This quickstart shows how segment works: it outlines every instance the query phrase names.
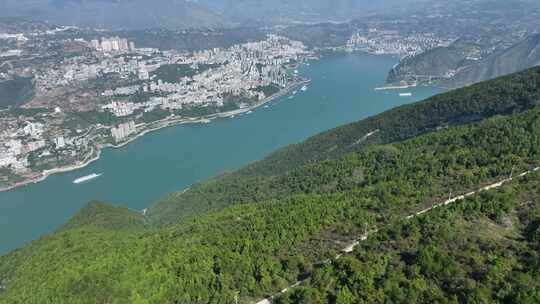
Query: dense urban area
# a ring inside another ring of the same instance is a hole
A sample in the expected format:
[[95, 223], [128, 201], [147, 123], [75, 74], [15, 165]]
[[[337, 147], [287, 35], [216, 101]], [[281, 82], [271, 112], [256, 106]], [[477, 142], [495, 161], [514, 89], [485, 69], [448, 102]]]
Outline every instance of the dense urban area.
[[262, 103], [272, 96], [301, 82], [296, 67], [311, 55], [303, 44], [280, 36], [268, 35], [266, 40], [235, 45], [226, 49], [216, 48], [192, 52], [138, 48], [133, 41], [117, 37], [91, 39], [54, 40], [55, 31], [69, 30], [68, 28], [35, 33], [27, 38], [24, 34], [2, 35], [4, 39], [15, 40], [20, 49], [6, 51], [1, 55], [18, 63], [22, 52], [37, 51], [41, 59], [38, 64], [32, 54], [24, 57], [25, 64], [16, 67], [7, 59], [3, 64], [12, 67], [5, 73], [1, 73], [4, 83], [22, 82], [20, 90], [30, 90], [22, 108], [11, 105], [1, 115], [1, 133], [0, 166], [3, 170], [3, 181], [8, 183], [27, 178], [39, 178], [59, 167], [68, 168], [83, 165], [97, 156], [102, 146], [122, 144], [140, 133], [174, 123], [191, 122], [207, 122], [209, 118], [234, 116]]

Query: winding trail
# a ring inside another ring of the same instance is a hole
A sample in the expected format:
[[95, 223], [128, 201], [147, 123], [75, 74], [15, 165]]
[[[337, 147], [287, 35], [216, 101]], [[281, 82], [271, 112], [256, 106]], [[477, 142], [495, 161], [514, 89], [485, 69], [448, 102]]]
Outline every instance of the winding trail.
[[375, 130], [370, 132], [365, 135], [361, 138], [359, 139], [349, 146], [349, 148], [360, 144], [367, 140], [370, 137], [376, 134], [381, 131], [378, 129]]
[[[442, 202], [408, 216], [404, 219], [409, 220], [419, 216], [437, 208], [449, 205], [456, 202], [476, 194], [499, 188], [515, 179], [524, 177], [532, 173], [539, 171], [540, 167], [535, 167], [516, 176], [507, 178], [495, 183], [490, 184], [465, 194], [452, 197]], [[346, 254], [352, 253], [357, 246], [362, 242], [368, 239], [369, 236], [377, 233], [380, 229], [377, 228], [367, 232], [358, 239], [352, 242], [347, 246], [341, 250], [341, 253], [336, 255], [335, 259], [338, 259]], [[270, 297], [256, 302], [256, 304], [271, 304], [273, 299], [284, 294], [290, 290], [301, 285], [309, 279], [309, 277], [305, 279], [297, 282], [284, 289]], [[330, 262], [328, 260], [324, 262]]]

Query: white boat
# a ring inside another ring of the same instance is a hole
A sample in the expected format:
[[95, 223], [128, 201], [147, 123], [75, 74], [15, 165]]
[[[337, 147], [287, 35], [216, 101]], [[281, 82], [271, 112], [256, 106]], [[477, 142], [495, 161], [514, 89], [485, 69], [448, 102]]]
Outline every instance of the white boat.
[[296, 89], [294, 92], [293, 90], [293, 95], [296, 95], [297, 93]]
[[291, 96], [288, 97], [288, 99], [293, 99], [295, 97], [291, 95]]
[[305, 91], [304, 92], [308, 90], [308, 88], [305, 84], [301, 89], [301, 91]]
[[98, 174], [94, 173], [92, 174], [78, 178], [73, 181], [74, 184], [78, 184], [86, 182], [94, 179], [102, 175], [103, 174]]
[[264, 108], [269, 108], [269, 106], [267, 105], [265, 105]]
[[408, 92], [406, 93], [400, 93], [399, 96], [402, 97], [408, 97], [412, 96], [412, 93]]
[[253, 112], [254, 111], [249, 111], [245, 114], [252, 114]]

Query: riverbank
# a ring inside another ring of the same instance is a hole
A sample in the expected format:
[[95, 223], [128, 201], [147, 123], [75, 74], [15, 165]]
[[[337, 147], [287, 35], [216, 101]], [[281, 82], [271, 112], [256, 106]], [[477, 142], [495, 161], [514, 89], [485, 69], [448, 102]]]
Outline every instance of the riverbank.
[[105, 144], [92, 146], [91, 151], [79, 164], [45, 170], [43, 172], [27, 178], [20, 182], [4, 187], [0, 188], [0, 192], [6, 192], [18, 188], [45, 181], [50, 176], [56, 174], [69, 172], [82, 169], [100, 159], [102, 150], [107, 148], [118, 149], [124, 147], [139, 138], [147, 134], [166, 128], [186, 124], [208, 123], [217, 118], [227, 118], [249, 112], [289, 93], [294, 89], [310, 82], [310, 80], [296, 81], [282, 89], [278, 92], [248, 107], [230, 111], [213, 114], [195, 118], [188, 118], [171, 116], [159, 121], [151, 122], [153, 123], [139, 125], [140, 131], [136, 134], [123, 142], [118, 144]]
[[374, 90], [378, 91], [393, 90], [398, 90], [412, 88], [418, 87], [416, 83], [413, 84], [401, 85], [389, 85], [380, 87], [376, 87]]
[[[0, 188], [0, 192], [9, 191], [19, 187], [21, 187], [41, 182], [45, 180], [50, 176], [55, 174], [64, 173], [72, 171], [81, 169], [87, 166], [96, 161], [100, 159], [101, 153], [101, 149], [95, 149], [92, 146], [92, 150], [84, 160], [78, 164], [69, 166], [61, 167], [45, 170], [39, 174], [35, 175], [15, 184], [2, 188]], [[96, 153], [96, 155], [93, 154]]]
[[[135, 140], [149, 133], [157, 131], [166, 128], [186, 124], [208, 123], [217, 118], [230, 118], [251, 111], [287, 94], [296, 88], [297, 88], [310, 82], [310, 80], [300, 80], [302, 81], [297, 81], [282, 89], [278, 92], [248, 107], [230, 111], [217, 113], [199, 117], [197, 118], [187, 118], [171, 116], [164, 119], [147, 124], [139, 125], [141, 128], [140, 132], [123, 142], [115, 145], [111, 144], [102, 145], [101, 148], [121, 148], [129, 144]], [[156, 126], [149, 126], [150, 125], [158, 125]]]

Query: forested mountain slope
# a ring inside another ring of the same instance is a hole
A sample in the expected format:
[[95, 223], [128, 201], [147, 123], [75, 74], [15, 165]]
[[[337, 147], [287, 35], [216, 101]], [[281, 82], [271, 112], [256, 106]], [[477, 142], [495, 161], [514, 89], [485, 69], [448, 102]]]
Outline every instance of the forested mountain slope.
[[540, 257], [538, 253], [540, 246], [540, 175], [536, 174], [508, 185], [497, 191], [489, 192], [465, 200], [455, 205], [435, 210], [416, 219], [396, 223], [378, 232], [360, 245], [353, 254], [317, 268], [308, 282], [275, 300], [276, 304], [317, 303], [511, 303], [540, 303]]
[[[464, 193], [506, 177], [513, 171], [517, 174], [538, 165], [540, 160], [540, 107], [520, 113], [495, 117], [475, 124], [448, 128], [426, 134], [395, 144], [375, 145], [331, 159], [300, 166], [281, 176], [275, 176], [258, 184], [260, 191], [247, 184], [230, 189], [249, 202], [242, 190], [253, 196], [260, 195], [259, 202], [231, 207], [194, 217], [164, 228], [139, 226], [139, 216], [122, 209], [110, 208], [111, 216], [107, 217], [106, 205], [93, 203], [61, 230], [0, 258], [0, 303], [234, 303], [236, 296], [243, 304], [276, 292], [300, 278], [310, 275], [319, 261], [332, 256], [350, 240], [357, 239], [365, 227], [392, 227], [409, 215], [447, 198], [450, 193]], [[441, 248], [427, 249], [417, 256], [425, 256], [427, 264], [411, 268], [407, 275], [428, 273], [441, 287], [438, 292], [427, 279], [416, 281], [420, 289], [426, 286], [433, 288], [433, 295], [428, 292], [418, 301], [427, 303], [431, 299], [445, 299], [451, 303], [454, 294], [446, 291], [454, 270], [461, 270], [455, 287], [465, 286], [469, 291], [482, 284], [484, 278], [456, 263], [444, 268], [451, 260], [445, 255], [458, 254], [458, 247], [446, 254]], [[325, 289], [314, 287], [323, 302], [339, 297], [343, 284], [356, 293], [344, 294], [351, 299], [361, 296], [381, 296], [380, 286], [368, 281], [392, 270], [401, 257], [413, 264], [417, 255], [412, 251], [410, 260], [396, 252], [382, 257], [379, 264], [366, 263], [371, 267], [381, 266], [362, 283], [356, 266], [341, 276], [345, 279], [335, 281], [340, 270], [329, 269]], [[520, 290], [533, 290], [539, 274], [519, 267], [525, 262], [519, 260], [515, 250], [508, 254], [514, 258], [507, 273], [523, 274], [523, 283], [508, 285], [509, 292], [499, 294], [502, 298], [518, 295]], [[477, 245], [474, 238], [462, 238], [461, 245], [470, 247], [470, 259], [456, 262], [483, 265], [481, 258], [498, 257], [502, 250], [491, 250], [487, 242]], [[378, 259], [378, 250], [393, 250], [392, 244], [401, 246], [400, 229], [379, 240], [386, 246], [379, 249], [373, 245], [364, 249]], [[509, 210], [479, 199], [474, 210], [494, 212], [496, 216]], [[480, 290], [483, 295], [494, 296], [497, 285], [487, 285]], [[509, 244], [519, 249], [530, 244], [518, 238]], [[528, 225], [526, 219], [512, 227], [512, 233]], [[519, 202], [537, 201], [532, 192], [528, 199]], [[511, 275], [493, 277], [500, 282]], [[416, 235], [427, 233], [429, 229], [423, 228]], [[388, 281], [388, 288], [395, 286], [395, 281]], [[401, 296], [397, 285], [395, 299]], [[300, 303], [318, 303], [307, 299]], [[417, 238], [406, 241], [413, 245]], [[301, 301], [292, 296], [289, 301]], [[461, 229], [457, 224], [449, 228]]]
[[455, 71], [470, 63], [466, 58], [468, 53], [476, 47], [474, 40], [463, 38], [454, 42], [448, 46], [443, 46], [434, 48], [413, 56], [407, 57], [402, 60], [390, 71], [387, 79], [387, 83], [398, 83], [403, 80], [408, 81], [413, 81], [431, 76], [436, 79], [446, 77], [449, 71]]
[[370, 145], [398, 142], [439, 128], [470, 123], [496, 115], [506, 115], [523, 111], [540, 104], [540, 67], [530, 70], [442, 94], [417, 103], [399, 107], [367, 119], [328, 131], [308, 139], [302, 143], [286, 147], [270, 155], [265, 159], [248, 166], [235, 173], [223, 176], [195, 185], [185, 192], [170, 195], [149, 208], [148, 217], [153, 223], [166, 224], [174, 223], [183, 218], [234, 204], [257, 201], [270, 197], [281, 197], [288, 194], [309, 191], [305, 189], [291, 189], [287, 186], [274, 187], [275, 181], [286, 178], [291, 170], [306, 164], [338, 157], [354, 151], [359, 151]]

